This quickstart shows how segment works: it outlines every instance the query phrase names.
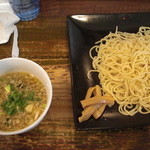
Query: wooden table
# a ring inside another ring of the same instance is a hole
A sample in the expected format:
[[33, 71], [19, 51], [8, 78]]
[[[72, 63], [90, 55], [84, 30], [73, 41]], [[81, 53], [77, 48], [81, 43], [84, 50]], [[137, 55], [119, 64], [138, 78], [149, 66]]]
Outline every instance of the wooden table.
[[[17, 25], [19, 33], [19, 39], [20, 57], [26, 58], [34, 61], [42, 66], [47, 72], [51, 79], [53, 87], [53, 98], [51, 106], [46, 116], [39, 126], [28, 132], [20, 135], [6, 136], [0, 136], [0, 150], [6, 149], [25, 150], [35, 149], [36, 150], [78, 150], [83, 149], [90, 150], [94, 149], [101, 150], [141, 150], [150, 149], [150, 127], [146, 127], [139, 129], [128, 129], [116, 131], [76, 131], [74, 127], [73, 117], [71, 89], [70, 69], [68, 53], [69, 53], [68, 46], [66, 16], [73, 14], [90, 14], [132, 12], [150, 12], [150, 0], [77, 0], [41, 0], [41, 10], [39, 15], [35, 20], [23, 22], [21, 20]], [[0, 59], [12, 56], [11, 55], [11, 51], [13, 38], [11, 37], [7, 44], [0, 45]]]

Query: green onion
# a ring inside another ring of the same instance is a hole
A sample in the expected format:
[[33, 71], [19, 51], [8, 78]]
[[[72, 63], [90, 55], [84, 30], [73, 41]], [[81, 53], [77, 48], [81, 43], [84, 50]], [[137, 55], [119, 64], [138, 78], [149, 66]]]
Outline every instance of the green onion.
[[6, 91], [9, 92], [8, 96], [6, 100], [2, 102], [1, 106], [3, 110], [6, 114], [10, 116], [13, 115], [14, 115], [19, 112], [23, 112], [24, 111], [26, 106], [28, 105], [29, 101], [38, 101], [41, 99], [35, 96], [35, 92], [34, 91], [30, 91], [26, 92], [27, 93], [17, 91], [14, 87], [14, 85], [7, 85], [5, 88]]

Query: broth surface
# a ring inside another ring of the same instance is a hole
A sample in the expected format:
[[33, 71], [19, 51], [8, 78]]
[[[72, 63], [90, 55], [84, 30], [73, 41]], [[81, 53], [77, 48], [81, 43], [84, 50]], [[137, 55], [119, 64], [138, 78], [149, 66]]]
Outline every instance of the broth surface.
[[46, 106], [47, 99], [46, 90], [44, 86], [38, 78], [30, 74], [21, 72], [14, 72], [16, 73], [11, 73], [0, 76], [0, 130], [7, 131], [14, 131], [25, 128], [26, 127], [30, 125], [37, 120], [43, 111]]

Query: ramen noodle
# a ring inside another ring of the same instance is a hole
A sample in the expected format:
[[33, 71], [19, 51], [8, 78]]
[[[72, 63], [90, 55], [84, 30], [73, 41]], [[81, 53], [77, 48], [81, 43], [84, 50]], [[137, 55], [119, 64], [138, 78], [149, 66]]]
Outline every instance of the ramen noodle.
[[[91, 48], [89, 53], [92, 60], [93, 69], [89, 71], [89, 73], [94, 72], [98, 72], [98, 78], [100, 79], [100, 83], [102, 87], [103, 91], [111, 95], [119, 105], [118, 110], [121, 114], [126, 115], [132, 116], [137, 113], [146, 114], [150, 113], [150, 27], [140, 27], [138, 33], [133, 33], [121, 32], [117, 30], [115, 33], [110, 33], [99, 41], [95, 43], [95, 45]], [[96, 56], [95, 54], [96, 51]]]

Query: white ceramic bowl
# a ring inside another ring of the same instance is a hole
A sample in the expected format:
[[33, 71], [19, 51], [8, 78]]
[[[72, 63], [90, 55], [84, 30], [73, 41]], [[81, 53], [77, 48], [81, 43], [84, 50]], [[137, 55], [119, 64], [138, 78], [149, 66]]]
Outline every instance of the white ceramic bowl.
[[52, 85], [49, 77], [45, 70], [39, 65], [36, 63], [30, 60], [22, 58], [5, 58], [0, 60], [0, 75], [7, 73], [14, 72], [26, 72], [31, 74], [35, 76], [41, 80], [44, 85], [46, 89], [48, 98], [47, 99], [47, 103], [46, 107], [41, 115], [34, 123], [27, 127], [23, 129], [16, 131], [1, 131], [0, 129], [0, 135], [11, 135], [24, 133], [34, 128], [35, 127], [42, 121], [50, 107], [52, 99]]

